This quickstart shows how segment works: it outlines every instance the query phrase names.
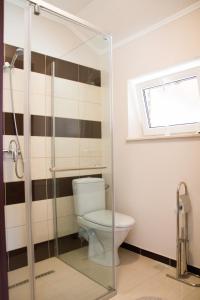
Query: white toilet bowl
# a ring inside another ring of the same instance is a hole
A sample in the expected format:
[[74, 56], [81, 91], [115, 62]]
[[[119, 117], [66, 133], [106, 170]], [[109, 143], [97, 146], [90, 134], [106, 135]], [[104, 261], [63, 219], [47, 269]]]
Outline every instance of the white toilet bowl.
[[[93, 261], [99, 264], [106, 266], [113, 266], [113, 239], [112, 216], [112, 211], [108, 210], [100, 210], [98, 211], [91, 212], [82, 216], [78, 216], [77, 220], [80, 227], [85, 230], [85, 235], [83, 230], [82, 233], [87, 240], [89, 244], [88, 253], [88, 258]], [[131, 217], [119, 213], [115, 213], [114, 245], [115, 265], [119, 265], [120, 262], [118, 252], [119, 247], [124, 241], [128, 234], [129, 230], [134, 226], [135, 220]]]
[[77, 217], [77, 221], [80, 227], [80, 231], [79, 234], [87, 240], [89, 244], [88, 251], [88, 258], [97, 263], [106, 266], [113, 266], [113, 255], [117, 266], [119, 263], [118, 249], [125, 239], [129, 231], [134, 225], [135, 221], [132, 217], [119, 213], [115, 213], [114, 220], [115, 225], [114, 228], [114, 246], [113, 243], [113, 216], [111, 210], [106, 210], [105, 191], [105, 183], [103, 178], [81, 178], [75, 179], [72, 181], [75, 209], [75, 213]]

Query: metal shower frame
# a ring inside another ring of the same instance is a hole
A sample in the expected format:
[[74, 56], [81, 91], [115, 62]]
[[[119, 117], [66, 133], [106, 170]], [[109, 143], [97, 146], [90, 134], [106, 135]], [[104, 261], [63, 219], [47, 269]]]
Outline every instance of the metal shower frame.
[[[31, 63], [31, 27], [32, 9], [34, 6], [34, 15], [40, 15], [40, 9], [57, 16], [64, 20], [69, 21], [103, 36], [109, 40], [109, 82], [110, 112], [110, 128], [112, 144], [111, 151], [113, 152], [113, 128], [112, 109], [113, 105], [112, 88], [112, 36], [104, 33], [89, 23], [44, 1], [40, 0], [26, 0], [25, 15], [25, 36], [24, 59], [24, 68], [26, 81], [25, 88], [25, 99], [30, 99], [30, 85]], [[29, 101], [25, 101], [24, 108], [24, 164], [25, 192], [26, 214], [27, 234], [28, 248], [27, 246], [28, 257], [30, 293], [30, 299], [35, 300], [35, 281], [34, 258], [34, 249], [32, 227], [32, 211], [31, 207], [32, 199], [31, 172], [30, 159], [30, 134], [31, 130], [30, 126], [31, 122], [30, 107]], [[116, 294], [116, 276], [114, 256], [113, 254], [113, 272], [114, 290], [101, 297], [100, 299], [104, 300], [108, 299]], [[112, 242], [114, 250], [114, 230], [115, 222], [114, 218], [115, 204], [114, 187], [112, 192], [113, 206], [113, 212], [112, 216], [113, 222], [113, 237]], [[113, 155], [111, 163], [112, 169], [112, 187], [113, 185], [113, 178], [114, 174], [113, 165]]]

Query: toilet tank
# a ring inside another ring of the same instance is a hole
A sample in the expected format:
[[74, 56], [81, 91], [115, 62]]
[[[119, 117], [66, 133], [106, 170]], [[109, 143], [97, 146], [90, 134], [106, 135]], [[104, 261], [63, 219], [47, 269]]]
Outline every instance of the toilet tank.
[[75, 214], [81, 216], [87, 213], [98, 210], [105, 209], [105, 183], [103, 178], [99, 178], [87, 177], [88, 178], [84, 178], [74, 179], [72, 182], [74, 201], [75, 209]]

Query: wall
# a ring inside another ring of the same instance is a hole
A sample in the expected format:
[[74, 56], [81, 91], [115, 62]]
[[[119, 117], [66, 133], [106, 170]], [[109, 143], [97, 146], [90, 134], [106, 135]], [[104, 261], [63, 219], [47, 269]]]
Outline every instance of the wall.
[[[35, 246], [35, 257], [37, 261], [54, 255], [54, 223], [52, 181], [52, 175], [49, 169], [51, 165], [51, 143], [52, 139], [51, 122], [52, 111], [51, 104], [51, 62], [55, 59], [55, 95], [54, 108], [56, 119], [55, 123], [56, 129], [55, 148], [56, 164], [57, 168], [83, 168], [107, 165], [106, 158], [109, 149], [105, 150], [104, 141], [109, 131], [107, 125], [108, 121], [104, 113], [109, 106], [109, 102], [106, 95], [107, 91], [106, 83], [107, 63], [92, 42], [91, 33], [70, 24], [65, 24], [54, 18], [41, 15], [40, 17], [33, 16], [33, 21], [31, 37], [32, 43], [30, 98], [31, 128], [31, 155], [30, 159], [31, 171], [33, 204], [32, 205], [33, 239]], [[16, 177], [13, 163], [9, 154], [4, 155], [4, 178], [6, 194], [5, 198], [6, 204], [5, 208], [6, 220], [7, 248], [9, 259], [9, 271], [21, 267], [27, 263], [26, 250], [27, 243], [26, 236], [26, 226], [24, 182]], [[71, 171], [56, 173], [57, 208], [59, 245], [62, 250], [66, 251], [80, 246], [80, 242], [70, 240], [69, 237], [76, 233], [78, 229], [74, 209], [72, 191], [72, 179], [81, 176], [102, 176], [102, 169], [95, 170]], [[6, 8], [5, 28], [5, 60], [10, 62], [16, 47], [24, 47], [24, 36], [23, 9], [7, 3]], [[18, 128], [23, 151], [24, 138], [23, 133], [23, 122], [25, 82], [22, 57], [16, 61], [16, 67], [13, 71], [13, 88], [15, 108], [17, 115]], [[10, 87], [8, 71], [4, 70], [4, 149], [8, 148], [11, 139], [15, 139], [10, 98]], [[12, 19], [15, 19], [18, 25], [17, 29], [13, 28]], [[84, 43], [89, 37], [91, 42]]]
[[200, 243], [199, 238], [200, 216], [200, 138], [191, 139], [132, 142], [125, 142], [128, 134], [127, 83], [129, 79], [169, 67], [199, 57], [200, 49], [199, 29], [200, 25], [200, 9], [188, 15], [178, 19], [146, 35], [142, 36], [123, 46], [114, 50], [114, 107], [115, 141], [114, 161], [115, 165], [115, 181], [116, 209], [121, 212], [133, 216], [137, 222], [127, 238], [127, 242], [135, 246], [175, 259], [176, 233], [176, 218], [175, 209], [177, 184], [182, 180], [186, 181], [192, 201], [192, 210], [190, 216], [190, 264], [200, 268]]

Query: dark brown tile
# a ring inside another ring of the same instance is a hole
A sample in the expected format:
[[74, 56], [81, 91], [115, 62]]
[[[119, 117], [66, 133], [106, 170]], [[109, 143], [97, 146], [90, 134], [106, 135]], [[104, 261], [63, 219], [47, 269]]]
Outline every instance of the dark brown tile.
[[6, 194], [6, 205], [9, 205], [21, 203], [25, 202], [25, 196], [24, 181], [19, 181], [17, 182], [9, 182], [5, 183], [5, 187], [6, 191], [5, 196]]
[[9, 250], [8, 256], [9, 254], [9, 271], [10, 271], [27, 266], [28, 262], [27, 255], [27, 248], [25, 247], [18, 249], [10, 251]]
[[49, 253], [50, 257], [52, 257], [56, 256], [56, 251], [57, 253], [56, 248], [56, 241], [54, 240], [49, 240]]
[[57, 197], [61, 197], [73, 195], [72, 186], [72, 179], [73, 181], [74, 177], [66, 177], [64, 178], [57, 178], [56, 181], [56, 195]]
[[49, 57], [51, 56], [46, 56], [46, 74], [48, 75], [52, 75], [52, 63], [54, 60], [55, 64], [55, 76], [57, 77], [75, 81], [78, 81], [78, 65], [74, 63], [63, 60], [57, 58]]
[[[56, 178], [56, 196], [57, 198], [62, 197], [69, 196], [73, 194], [72, 189], [72, 180], [76, 177], [64, 177], [60, 178]], [[54, 197], [53, 188], [53, 179], [47, 179], [47, 199], [52, 198]]]
[[49, 137], [53, 136], [53, 118], [49, 116], [46, 116], [46, 130], [45, 135]]
[[31, 71], [33, 72], [42, 73], [40, 74], [45, 74], [45, 55], [35, 52], [31, 52]]
[[[16, 51], [17, 47], [11, 45], [5, 44], [5, 62], [7, 62], [11, 63], [13, 57]], [[15, 67], [21, 69], [23, 69], [23, 54], [22, 56], [18, 56], [18, 57], [15, 63]]]
[[61, 118], [56, 118], [55, 121], [55, 136], [58, 137], [80, 137], [80, 124], [79, 120], [75, 119]]
[[[16, 134], [16, 130], [15, 130], [13, 114], [11, 113], [6, 112], [3, 114], [4, 120], [4, 134], [7, 135], [14, 135]], [[16, 116], [16, 120], [18, 132], [19, 135], [23, 135], [23, 114], [16, 113], [15, 116]]]
[[41, 179], [39, 180], [32, 180], [32, 200], [34, 201], [47, 199], [46, 184], [46, 179]]
[[88, 243], [86, 241], [82, 242], [81, 241], [78, 236], [79, 235], [75, 233], [70, 235], [58, 238], [58, 254], [62, 254], [67, 252], [70, 251], [81, 248], [82, 247], [87, 245]]
[[31, 135], [34, 136], [45, 136], [45, 116], [31, 115]]
[[50, 257], [49, 246], [49, 241], [44, 241], [46, 242], [39, 243], [34, 245], [34, 252], [35, 258], [35, 262], [38, 262], [46, 259]]
[[85, 66], [79, 65], [79, 77], [78, 81], [84, 83], [97, 86], [101, 86], [101, 72], [98, 70], [91, 68]]
[[101, 122], [96, 121], [80, 120], [80, 137], [83, 138], [101, 138]]

